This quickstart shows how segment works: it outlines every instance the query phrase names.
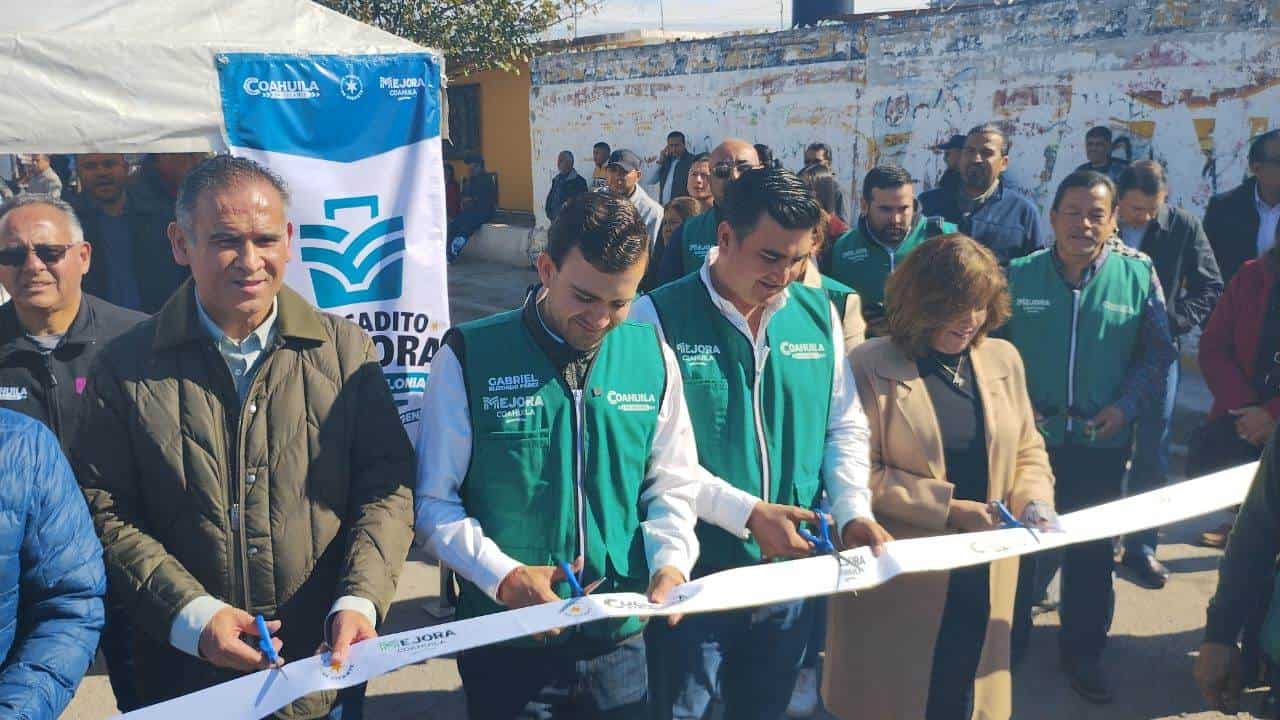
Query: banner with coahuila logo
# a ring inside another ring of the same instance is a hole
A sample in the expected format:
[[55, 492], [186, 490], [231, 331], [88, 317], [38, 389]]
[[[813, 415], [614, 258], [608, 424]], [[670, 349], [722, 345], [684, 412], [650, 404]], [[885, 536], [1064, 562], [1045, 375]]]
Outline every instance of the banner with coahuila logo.
[[225, 54], [217, 58], [227, 139], [234, 154], [253, 158], [280, 174], [290, 186], [294, 249], [285, 281], [321, 309], [356, 321], [373, 339], [385, 375], [410, 436], [415, 438], [428, 367], [449, 324], [444, 245], [446, 218], [442, 162], [440, 90], [441, 60], [430, 54], [348, 55]]

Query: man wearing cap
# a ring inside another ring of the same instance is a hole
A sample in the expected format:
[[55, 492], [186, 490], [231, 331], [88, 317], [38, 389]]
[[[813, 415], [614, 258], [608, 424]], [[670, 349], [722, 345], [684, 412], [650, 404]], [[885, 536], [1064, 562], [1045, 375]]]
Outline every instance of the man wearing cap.
[[954, 192], [963, 179], [960, 166], [964, 151], [966, 136], [957, 134], [951, 136], [949, 140], [933, 147], [935, 151], [942, 152], [946, 168], [938, 182], [938, 187], [947, 188]]
[[641, 161], [637, 154], [627, 149], [619, 149], [611, 154], [607, 165], [609, 190], [630, 200], [637, 210], [649, 234], [651, 251], [659, 236], [664, 212], [662, 206], [648, 195], [639, 184], [641, 173]]

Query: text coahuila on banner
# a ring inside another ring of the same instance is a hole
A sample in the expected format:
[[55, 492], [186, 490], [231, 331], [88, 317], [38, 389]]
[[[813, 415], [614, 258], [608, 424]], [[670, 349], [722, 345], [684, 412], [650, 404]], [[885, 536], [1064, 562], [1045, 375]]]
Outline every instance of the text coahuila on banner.
[[321, 309], [356, 321], [372, 338], [388, 383], [410, 436], [416, 438], [423, 392], [430, 363], [449, 324], [444, 245], [446, 222], [442, 160], [440, 91], [442, 61], [432, 54], [362, 55], [291, 55], [226, 53], [217, 58], [227, 141], [234, 154], [255, 159], [282, 176], [291, 190], [290, 216], [294, 247], [285, 282]]

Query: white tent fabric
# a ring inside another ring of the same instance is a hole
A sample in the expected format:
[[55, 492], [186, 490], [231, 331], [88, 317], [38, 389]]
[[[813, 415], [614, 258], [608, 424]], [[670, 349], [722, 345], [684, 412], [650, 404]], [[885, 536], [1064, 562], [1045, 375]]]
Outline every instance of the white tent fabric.
[[432, 51], [304, 0], [0, 0], [0, 153], [167, 152], [225, 150], [215, 57], [220, 52], [383, 54]]

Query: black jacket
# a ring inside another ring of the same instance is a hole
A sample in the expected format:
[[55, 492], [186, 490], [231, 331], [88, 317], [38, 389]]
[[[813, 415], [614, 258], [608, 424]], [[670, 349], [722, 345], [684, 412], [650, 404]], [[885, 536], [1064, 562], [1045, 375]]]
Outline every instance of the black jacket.
[[560, 210], [568, 200], [579, 195], [585, 195], [588, 189], [586, 180], [574, 170], [567, 176], [557, 173], [553, 178], [544, 206], [544, 210], [549, 220], [554, 221], [558, 215]]
[[1183, 210], [1165, 205], [1144, 234], [1140, 249], [1151, 258], [1166, 296], [1171, 332], [1176, 337], [1187, 333], [1207, 320], [1224, 288], [1224, 283], [1208, 239], [1198, 218]]
[[12, 301], [0, 306], [0, 407], [16, 411], [37, 419], [51, 428], [66, 451], [85, 412], [81, 401], [92, 363], [103, 345], [147, 317], [143, 314], [113, 305], [86, 293], [82, 297], [80, 309], [58, 348], [46, 356], [27, 337], [20, 324]]
[[667, 174], [672, 162], [676, 163], [675, 170], [672, 180], [672, 186], [671, 199], [688, 196], [687, 184], [688, 180], [688, 174], [695, 156], [687, 152], [677, 159], [667, 158], [658, 166], [657, 173], [659, 180], [659, 193], [654, 199], [661, 199], [666, 189]]
[[1211, 198], [1204, 217], [1204, 229], [1220, 269], [1224, 284], [1229, 282], [1243, 264], [1257, 256], [1257, 237], [1261, 222], [1256, 203], [1256, 179], [1250, 178], [1234, 189]]
[[[143, 177], [129, 187], [124, 210], [134, 245], [132, 255], [133, 272], [138, 288], [139, 306], [129, 309], [151, 314], [159, 310], [172, 294], [190, 275], [189, 269], [174, 262], [167, 229], [174, 218], [172, 203], [165, 200], [159, 190], [144, 186], [148, 181]], [[85, 238], [94, 248], [90, 269], [83, 279], [84, 292], [103, 298], [109, 297], [109, 279], [113, 270], [101, 228], [101, 212], [82, 192], [70, 200], [84, 229]]]

